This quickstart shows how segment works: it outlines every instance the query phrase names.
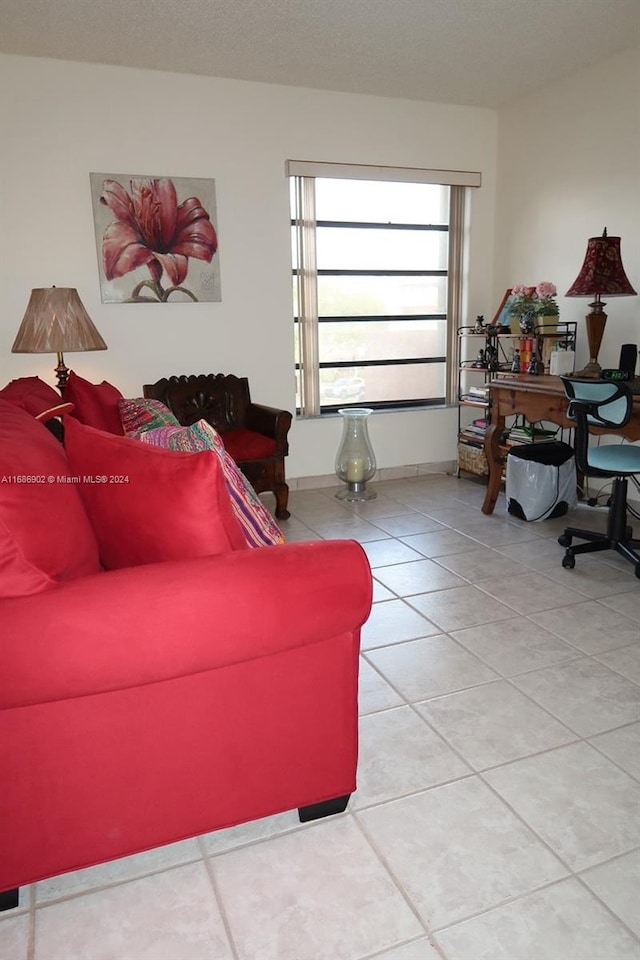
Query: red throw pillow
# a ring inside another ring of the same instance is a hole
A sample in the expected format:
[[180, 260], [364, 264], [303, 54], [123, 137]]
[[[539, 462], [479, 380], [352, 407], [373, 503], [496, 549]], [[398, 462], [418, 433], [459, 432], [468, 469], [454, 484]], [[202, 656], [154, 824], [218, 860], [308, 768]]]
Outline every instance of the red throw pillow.
[[99, 384], [93, 384], [71, 371], [63, 393], [64, 401], [74, 403], [74, 416], [82, 423], [107, 432], [122, 436], [124, 432], [120, 416], [118, 404], [122, 396], [121, 392], [106, 380]]
[[[0, 398], [5, 400], [25, 410], [33, 416], [42, 419], [44, 414], [54, 408], [58, 408], [62, 403], [60, 394], [52, 387], [37, 377], [24, 377], [12, 381], [0, 391]], [[59, 411], [52, 416], [60, 415], [63, 411]]]
[[101, 561], [108, 570], [154, 562], [218, 554], [246, 547], [245, 539], [233, 513], [218, 459], [214, 453], [185, 454], [151, 447], [136, 440], [117, 436], [80, 424], [72, 416], [65, 419], [65, 445], [72, 471], [84, 479], [78, 487], [98, 540]]
[[207, 421], [201, 420], [190, 426], [166, 426], [140, 432], [139, 438], [142, 442], [168, 449], [195, 453], [206, 449], [213, 450], [219, 458], [235, 517], [242, 529], [249, 547], [257, 547], [281, 544], [285, 542], [285, 537], [232, 458], [225, 449], [222, 438]]
[[99, 572], [97, 543], [75, 483], [69, 482], [70, 470], [62, 445], [31, 415], [14, 404], [0, 400], [0, 597], [25, 596], [55, 586], [56, 582]]

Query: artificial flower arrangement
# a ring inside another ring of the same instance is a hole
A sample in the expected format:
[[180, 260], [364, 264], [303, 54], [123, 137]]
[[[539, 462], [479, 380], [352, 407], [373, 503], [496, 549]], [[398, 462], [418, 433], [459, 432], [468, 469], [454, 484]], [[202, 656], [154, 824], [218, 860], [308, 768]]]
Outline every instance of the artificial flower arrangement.
[[517, 285], [512, 288], [509, 309], [511, 315], [521, 317], [528, 314], [535, 316], [559, 316], [559, 308], [556, 300], [557, 288], [552, 282], [541, 282], [534, 286]]

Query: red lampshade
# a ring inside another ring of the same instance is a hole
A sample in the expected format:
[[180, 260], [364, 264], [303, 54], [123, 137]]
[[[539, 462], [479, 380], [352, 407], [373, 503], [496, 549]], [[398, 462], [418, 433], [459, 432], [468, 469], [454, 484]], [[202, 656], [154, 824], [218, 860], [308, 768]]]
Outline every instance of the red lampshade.
[[620, 249], [621, 237], [608, 237], [605, 229], [602, 236], [589, 238], [584, 262], [577, 278], [564, 296], [571, 297], [602, 295], [608, 297], [637, 295], [628, 279], [622, 263]]

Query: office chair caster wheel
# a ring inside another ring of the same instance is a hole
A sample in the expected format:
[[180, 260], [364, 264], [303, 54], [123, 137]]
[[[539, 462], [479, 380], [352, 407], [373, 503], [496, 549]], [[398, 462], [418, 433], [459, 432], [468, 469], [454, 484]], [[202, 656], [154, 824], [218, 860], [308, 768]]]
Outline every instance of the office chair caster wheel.
[[557, 539], [560, 546], [566, 547], [570, 547], [572, 542], [572, 536], [567, 534], [563, 534]]
[[562, 564], [563, 568], [569, 569], [573, 569], [575, 566], [575, 556], [568, 550], [562, 560]]

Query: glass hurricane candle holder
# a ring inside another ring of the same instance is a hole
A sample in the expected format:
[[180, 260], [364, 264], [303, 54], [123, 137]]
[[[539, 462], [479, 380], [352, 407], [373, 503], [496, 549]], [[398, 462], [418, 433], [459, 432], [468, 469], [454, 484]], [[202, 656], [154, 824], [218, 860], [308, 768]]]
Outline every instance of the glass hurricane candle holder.
[[366, 484], [374, 476], [376, 469], [376, 461], [369, 437], [367, 425], [367, 420], [373, 411], [371, 408], [344, 408], [337, 410], [343, 418], [343, 429], [341, 443], [336, 456], [335, 471], [339, 479], [347, 484], [345, 488], [334, 495], [339, 499], [350, 501], [364, 501], [374, 499], [377, 494], [366, 489]]

